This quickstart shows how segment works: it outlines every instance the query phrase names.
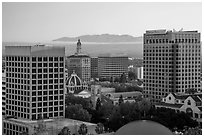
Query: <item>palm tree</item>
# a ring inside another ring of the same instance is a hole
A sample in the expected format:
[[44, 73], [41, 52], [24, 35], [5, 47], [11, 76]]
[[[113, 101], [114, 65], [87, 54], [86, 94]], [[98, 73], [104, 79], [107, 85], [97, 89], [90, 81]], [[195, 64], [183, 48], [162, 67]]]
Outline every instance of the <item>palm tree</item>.
[[69, 128], [68, 127], [64, 127], [60, 132], [58, 135], [71, 135], [71, 132]]
[[104, 125], [102, 123], [98, 123], [95, 129], [96, 133], [98, 134], [102, 134], [104, 131]]
[[144, 98], [143, 100], [142, 98], [142, 100], [138, 102], [139, 110], [144, 113], [144, 117], [146, 117], [146, 113], [150, 110], [151, 106], [151, 104], [149, 100]]
[[86, 125], [87, 124], [82, 123], [79, 128], [78, 133], [81, 135], [86, 135], [88, 131], [88, 129]]

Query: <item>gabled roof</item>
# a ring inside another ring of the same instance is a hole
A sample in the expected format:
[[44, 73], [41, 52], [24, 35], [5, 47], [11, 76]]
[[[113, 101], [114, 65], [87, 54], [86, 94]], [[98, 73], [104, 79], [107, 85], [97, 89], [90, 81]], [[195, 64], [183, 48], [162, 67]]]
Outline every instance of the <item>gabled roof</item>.
[[105, 103], [111, 103], [111, 105], [113, 101], [107, 97], [102, 94], [101, 95], [101, 100], [102, 104]]
[[173, 104], [162, 102], [157, 104], [158, 105], [168, 107], [179, 108], [184, 105], [182, 104]]
[[171, 94], [177, 99], [184, 100], [187, 98], [189, 98], [187, 97], [191, 95], [177, 95], [174, 93]]
[[195, 101], [196, 102], [202, 102], [202, 100], [199, 100], [201, 99], [197, 96], [191, 96]]

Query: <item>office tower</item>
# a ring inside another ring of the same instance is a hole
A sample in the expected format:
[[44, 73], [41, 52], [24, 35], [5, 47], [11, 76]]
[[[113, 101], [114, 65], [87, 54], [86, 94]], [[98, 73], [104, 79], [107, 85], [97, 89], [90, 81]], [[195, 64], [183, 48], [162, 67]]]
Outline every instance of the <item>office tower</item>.
[[89, 56], [85, 54], [84, 55], [81, 51], [81, 43], [79, 39], [77, 43], [76, 53], [73, 55], [67, 57], [68, 77], [69, 75], [70, 77], [74, 70], [76, 74], [80, 77], [83, 82], [85, 81], [89, 81], [91, 76], [91, 60]]
[[98, 57], [91, 57], [91, 78], [98, 78]]
[[4, 68], [2, 71], [2, 116], [6, 115], [5, 114], [6, 102], [6, 72]]
[[105, 56], [107, 57], [98, 57], [98, 76], [101, 78], [111, 78], [111, 76], [114, 80], [117, 76], [117, 78], [121, 78], [120, 77], [124, 72], [127, 78], [128, 66], [128, 57], [123, 56], [119, 56], [109, 57]]
[[166, 96], [171, 92], [184, 92], [189, 89], [196, 89], [198, 92], [201, 91], [201, 49], [200, 34], [196, 31], [177, 31], [155, 30], [150, 31], [146, 31], [144, 35], [144, 51], [143, 55], [144, 61], [144, 96], [150, 98], [153, 103], [160, 102], [162, 98]]
[[65, 67], [65, 48], [61, 47], [43, 46], [35, 45], [37, 46], [7, 46], [5, 50], [6, 54], [6, 116], [13, 116], [21, 119], [34, 120], [38, 119], [41, 115], [44, 118], [51, 118], [64, 117], [65, 97], [64, 91], [65, 87], [65, 79], [64, 75]]

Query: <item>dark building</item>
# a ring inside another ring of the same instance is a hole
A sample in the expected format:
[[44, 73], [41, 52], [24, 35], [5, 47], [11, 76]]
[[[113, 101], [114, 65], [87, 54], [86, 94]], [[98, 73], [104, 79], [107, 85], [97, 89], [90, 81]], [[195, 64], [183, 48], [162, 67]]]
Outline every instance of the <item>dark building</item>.
[[98, 57], [98, 76], [101, 78], [110, 78], [112, 77], [113, 79], [117, 77], [119, 78], [124, 72], [127, 78], [128, 68], [128, 57], [124, 56], [116, 56], [110, 57], [104, 56], [106, 57]]
[[92, 57], [91, 60], [91, 78], [98, 78], [98, 57]]

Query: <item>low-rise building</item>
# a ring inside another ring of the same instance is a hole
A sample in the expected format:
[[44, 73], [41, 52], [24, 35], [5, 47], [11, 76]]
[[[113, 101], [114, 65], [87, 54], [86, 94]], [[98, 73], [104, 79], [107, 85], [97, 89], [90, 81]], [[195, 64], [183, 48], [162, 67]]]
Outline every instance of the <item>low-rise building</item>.
[[107, 97], [112, 100], [114, 105], [117, 105], [119, 103], [119, 99], [122, 94], [123, 101], [125, 102], [129, 101], [127, 102], [135, 102], [136, 99], [140, 97], [143, 97], [143, 94], [141, 92], [137, 91], [132, 91], [134, 92], [127, 92], [113, 93], [109, 93], [105, 95]]
[[161, 103], [156, 104], [155, 106], [156, 108], [160, 107], [169, 108], [175, 110], [175, 112], [184, 112], [188, 114], [193, 118], [191, 119], [197, 120], [201, 125], [202, 121], [202, 93], [188, 94], [171, 93], [166, 96], [166, 97], [162, 99]]
[[3, 135], [14, 135], [27, 134], [29, 135], [38, 134], [40, 133], [36, 133], [36, 129], [38, 128], [40, 124], [44, 126], [44, 131], [39, 134], [50, 135], [58, 135], [60, 132], [64, 127], [68, 127], [72, 135], [73, 134], [78, 134], [78, 131], [81, 124], [85, 124], [86, 125], [88, 130], [87, 134], [96, 134], [95, 130], [96, 126], [96, 124], [82, 121], [64, 118], [54, 119], [48, 119], [40, 121], [38, 120], [33, 121], [25, 119], [20, 119], [11, 118], [7, 119], [3, 119]]

